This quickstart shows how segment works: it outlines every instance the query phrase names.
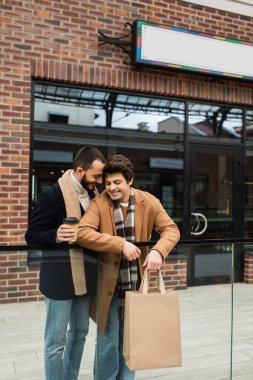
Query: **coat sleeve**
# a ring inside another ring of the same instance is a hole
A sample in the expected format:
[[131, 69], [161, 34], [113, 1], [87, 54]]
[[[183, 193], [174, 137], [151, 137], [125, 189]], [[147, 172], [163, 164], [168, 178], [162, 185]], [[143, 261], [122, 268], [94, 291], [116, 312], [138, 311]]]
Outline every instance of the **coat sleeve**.
[[103, 253], [121, 254], [122, 252], [125, 239], [118, 236], [113, 236], [112, 234], [103, 232], [104, 233], [99, 232], [101, 224], [101, 214], [104, 210], [99, 209], [95, 199], [91, 201], [91, 202], [86, 212], [80, 221], [78, 225], [78, 229], [77, 244], [83, 247], [96, 251]]
[[27, 231], [25, 235], [26, 242], [29, 244], [35, 244], [47, 246], [58, 246], [55, 240], [57, 228], [55, 220], [56, 206], [56, 200], [54, 199], [54, 195], [44, 190], [39, 196], [28, 227]]
[[176, 245], [180, 238], [180, 234], [179, 230], [177, 226], [174, 222], [168, 215], [162, 206], [159, 200], [155, 198], [157, 209], [153, 229], [159, 233], [160, 237], [156, 244], [151, 248], [157, 250], [161, 253], [164, 258], [169, 254], [175, 245]]

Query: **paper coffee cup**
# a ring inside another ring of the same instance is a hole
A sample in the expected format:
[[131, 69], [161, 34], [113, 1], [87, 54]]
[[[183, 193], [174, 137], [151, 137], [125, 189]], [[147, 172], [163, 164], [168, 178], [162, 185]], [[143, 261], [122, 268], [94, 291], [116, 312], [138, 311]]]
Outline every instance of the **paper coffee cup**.
[[75, 230], [75, 235], [74, 240], [73, 238], [70, 242], [69, 240], [69, 244], [74, 244], [76, 242], [77, 236], [77, 226], [79, 222], [78, 218], [74, 217], [66, 217], [63, 221], [63, 223], [68, 225], [73, 229]]

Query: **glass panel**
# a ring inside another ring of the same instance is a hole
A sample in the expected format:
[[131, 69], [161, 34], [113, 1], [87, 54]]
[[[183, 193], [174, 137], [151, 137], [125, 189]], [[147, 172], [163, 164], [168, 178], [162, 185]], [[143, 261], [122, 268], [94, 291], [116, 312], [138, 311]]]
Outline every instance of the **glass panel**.
[[244, 269], [244, 277], [242, 281], [233, 283], [233, 334], [232, 347], [233, 379], [251, 379], [252, 375], [253, 361], [253, 275], [252, 277], [253, 269], [253, 244], [247, 244], [247, 249], [242, 243], [234, 243], [234, 252], [235, 264], [234, 269], [235, 271], [238, 260], [238, 256], [241, 256], [241, 264]]
[[[129, 148], [122, 147], [118, 148], [110, 149], [110, 154], [122, 154], [131, 159], [135, 168], [135, 174], [133, 186], [142, 190], [150, 192], [159, 199], [168, 213], [182, 229], [183, 217], [183, 151], [177, 151], [178, 147], [173, 149], [174, 145], [172, 145], [171, 151], [157, 150], [152, 149], [152, 144], [154, 143], [154, 139], [144, 147]], [[129, 136], [122, 137], [122, 141], [128, 141]], [[135, 146], [134, 142], [130, 145]]]
[[[65, 115], [65, 120], [64, 124], [86, 127], [105, 127], [106, 123], [105, 108], [109, 97], [109, 93], [70, 87], [66, 87], [54, 85], [45, 85], [35, 84], [35, 97], [34, 120], [47, 123], [47, 128], [50, 127], [49, 121], [50, 123], [49, 115], [51, 115], [51, 119], [57, 120], [57, 115], [61, 123]], [[62, 133], [61, 129], [59, 129], [59, 140]]]
[[209, 151], [203, 148], [200, 152], [196, 147], [196, 152], [192, 157], [192, 162], [191, 203], [192, 227], [191, 236], [199, 239], [200, 231], [204, 230], [206, 217], [207, 221], [207, 229], [201, 234], [201, 238], [228, 238], [233, 236], [233, 232], [234, 226], [233, 222], [235, 213], [233, 198], [234, 194], [234, 182], [236, 182], [235, 172], [234, 155], [209, 153]]
[[[230, 368], [231, 308], [231, 276], [232, 270], [231, 249], [230, 245], [222, 244], [218, 247], [215, 245], [207, 245], [199, 243], [197, 246], [181, 246], [182, 251], [186, 252], [188, 259], [188, 277], [192, 284], [207, 283], [212, 276], [216, 278], [216, 285], [189, 287], [188, 289], [179, 291], [181, 303], [182, 345], [182, 349], [184, 357], [182, 370], [190, 366], [191, 370], [189, 374], [193, 379], [209, 377], [211, 379], [217, 379], [219, 378], [230, 379]], [[219, 284], [219, 278], [225, 274], [227, 278], [227, 283], [223, 284]], [[202, 248], [198, 252], [194, 249], [200, 245]]]
[[[45, 271], [45, 260], [50, 260], [51, 266], [51, 275], [46, 278], [53, 292], [58, 292], [68, 281], [69, 254], [62, 250], [57, 250], [45, 251], [45, 249], [28, 249], [24, 251], [11, 250], [5, 251], [4, 246], [0, 246], [1, 272], [0, 287], [0, 296], [2, 303], [0, 301], [0, 332], [1, 340], [0, 351], [1, 355], [0, 378], [4, 380], [19, 380], [23, 379], [40, 380], [45, 380], [44, 361], [44, 329], [47, 333], [48, 338], [52, 330], [52, 326], [45, 329], [46, 309], [44, 298], [38, 289], [39, 265], [41, 261], [41, 255], [43, 255], [44, 267]], [[83, 324], [89, 321], [89, 329], [83, 353], [81, 352], [80, 380], [93, 379], [93, 373], [96, 333], [96, 324], [89, 317], [89, 311], [82, 310], [81, 320]], [[90, 267], [88, 271], [93, 277], [89, 279], [90, 289], [94, 294], [96, 284], [97, 262], [95, 256], [89, 257], [85, 255], [86, 267]], [[59, 365], [53, 364], [58, 378], [59, 370]], [[64, 278], [64, 285], [60, 278], [59, 274], [60, 270]], [[63, 315], [63, 311], [58, 309], [58, 316]], [[58, 345], [59, 353], [63, 347]], [[58, 273], [53, 278], [52, 273]], [[54, 315], [53, 320], [58, 323]], [[57, 377], [51, 374], [52, 379]], [[84, 329], [80, 323], [79, 328]], [[76, 342], [73, 348], [77, 348]], [[63, 337], [65, 332], [63, 328]]]
[[112, 125], [113, 128], [120, 128], [161, 133], [184, 134], [185, 108], [185, 103], [173, 100], [125, 95], [118, 94], [113, 114]]
[[245, 165], [245, 203], [244, 201], [245, 207], [245, 238], [252, 238], [253, 236], [253, 173], [252, 169], [253, 165], [253, 150], [249, 148], [246, 150]]
[[[169, 212], [170, 211], [182, 219], [182, 204], [178, 205], [182, 194], [178, 189], [182, 184], [182, 177], [177, 185], [175, 175], [183, 172], [183, 143], [185, 115], [185, 103], [174, 100], [115, 93], [106, 91], [98, 91], [79, 87], [61, 86], [51, 83], [43, 84], [35, 83], [34, 125], [33, 179], [32, 202], [36, 202], [37, 196], [40, 191], [54, 182], [61, 176], [63, 172], [71, 167], [74, 155], [83, 145], [94, 145], [99, 148], [106, 157], [116, 153], [124, 154], [133, 160], [136, 169], [136, 173], [141, 172], [146, 178], [150, 174], [159, 176], [156, 186], [155, 195], [164, 198]], [[145, 189], [147, 185], [146, 179], [143, 184]], [[161, 189], [159, 186], [161, 174]], [[129, 129], [126, 134], [124, 129]], [[150, 131], [151, 133], [140, 133]]]
[[252, 171], [253, 163], [253, 149], [252, 145], [253, 135], [253, 110], [247, 110], [246, 115], [246, 139], [245, 162], [245, 193], [244, 204], [245, 226], [245, 237], [251, 238], [253, 235], [252, 231], [253, 229], [253, 217], [252, 219], [253, 211], [253, 175]]
[[[231, 339], [231, 299], [232, 295], [231, 286], [232, 262], [231, 245], [220, 244], [220, 254], [214, 254], [215, 247], [210, 244], [206, 246], [200, 243], [203, 255], [193, 255], [196, 260], [192, 260], [192, 245], [178, 245], [165, 261], [162, 272], [166, 288], [174, 288], [180, 302], [181, 337], [182, 353], [182, 366], [173, 366], [173, 368], [143, 369], [136, 371], [136, 379], [177, 379], [181, 380], [188, 379], [230, 379]], [[161, 318], [162, 308], [154, 308], [153, 304], [149, 306], [151, 312], [144, 312], [142, 301], [137, 298], [135, 305], [135, 311], [140, 317], [130, 321], [128, 332], [134, 328], [138, 331], [151, 331], [150, 326], [145, 324], [145, 315], [152, 315], [151, 321], [155, 321], [160, 327], [160, 331], [168, 337], [175, 334], [175, 330], [169, 335], [166, 325], [162, 325], [163, 318]], [[188, 270], [188, 276], [191, 276], [191, 267], [194, 278], [216, 276], [217, 280], [225, 271], [228, 283], [212, 285], [187, 287], [186, 282], [186, 265]], [[142, 350], [137, 351], [140, 363], [144, 349], [148, 352], [152, 350], [152, 359], [146, 361], [147, 368], [155, 357], [154, 346], [160, 347], [161, 341], [153, 341], [147, 344], [147, 337]], [[158, 291], [156, 272], [151, 272], [149, 278], [149, 284], [153, 294]], [[118, 318], [118, 308], [115, 299], [115, 291], [112, 303], [115, 307], [114, 313], [111, 309], [110, 321]], [[142, 334], [135, 332], [134, 338], [129, 341], [140, 344]], [[102, 352], [104, 347], [102, 340], [98, 339], [98, 352]], [[168, 324], [172, 324], [170, 317], [170, 310], [165, 311], [168, 319]], [[106, 360], [105, 355], [100, 354], [100, 363]], [[100, 271], [107, 270], [102, 260]], [[115, 276], [112, 267], [111, 276], [112, 283]], [[131, 304], [130, 315], [133, 311], [133, 304]], [[97, 317], [102, 321], [104, 314]], [[117, 327], [113, 331], [117, 335]], [[107, 360], [112, 366], [112, 361]], [[117, 326], [116, 321], [112, 325]], [[172, 354], [176, 353], [172, 348]], [[174, 340], [174, 350], [176, 345]], [[106, 277], [108, 282], [110, 278]], [[172, 342], [167, 344], [171, 346]], [[170, 302], [168, 297], [167, 302]]]
[[[179, 297], [180, 307], [182, 358], [182, 366], [158, 369], [149, 369], [137, 371], [136, 378], [148, 379], [152, 377], [157, 380], [168, 378], [177, 380], [205, 378], [216, 379], [248, 379], [252, 378], [253, 357], [252, 353], [253, 315], [253, 282], [252, 275], [253, 267], [252, 248], [245, 250], [242, 242], [233, 245], [224, 243], [206, 244], [199, 242], [196, 244], [178, 244], [164, 262], [162, 272], [166, 288], [173, 288]], [[65, 265], [69, 260], [63, 250], [50, 250], [21, 247], [12, 251], [0, 245], [1, 275], [1, 300], [6, 294], [6, 299], [0, 305], [0, 335], [4, 343], [1, 347], [1, 375], [5, 380], [33, 379], [44, 380], [44, 363], [43, 346], [46, 311], [44, 299], [38, 289], [38, 267], [43, 251], [43, 260], [51, 260], [53, 265]], [[80, 379], [92, 379], [95, 354], [96, 336], [96, 324], [91, 319], [80, 368]], [[234, 282], [233, 270], [242, 259], [244, 263], [244, 282]], [[155, 272], [150, 272], [149, 281], [152, 292], [157, 292], [157, 280]], [[97, 259], [91, 254], [88, 264], [97, 272]], [[161, 310], [152, 308], [152, 316], [159, 321]], [[215, 285], [206, 285], [211, 277], [215, 278]], [[219, 279], [224, 275], [228, 278], [226, 283], [220, 283]], [[195, 250], [200, 245], [202, 250]]]
[[252, 109], [248, 109], [246, 112], [246, 128], [245, 126], [246, 132], [246, 140], [253, 140], [253, 111]]
[[242, 124], [243, 126], [242, 110], [236, 108], [224, 106], [218, 106], [209, 104], [193, 103], [189, 103], [189, 111], [188, 130], [190, 135], [200, 136], [205, 137], [227, 138], [240, 139], [242, 135]]

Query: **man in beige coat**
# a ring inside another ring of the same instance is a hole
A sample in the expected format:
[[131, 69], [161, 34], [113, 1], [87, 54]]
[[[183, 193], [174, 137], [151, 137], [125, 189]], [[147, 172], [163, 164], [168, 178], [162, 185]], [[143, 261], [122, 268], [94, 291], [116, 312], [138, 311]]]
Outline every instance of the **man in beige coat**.
[[[105, 182], [105, 191], [93, 199], [88, 209], [80, 222], [77, 243], [82, 246], [100, 252], [99, 257], [100, 263], [99, 268], [96, 307], [96, 319], [98, 326], [97, 344], [94, 370], [95, 380], [132, 380], [135, 376], [134, 372], [128, 369], [123, 356], [123, 331], [124, 295], [126, 290], [137, 290], [145, 267], [150, 270], [159, 270], [164, 259], [178, 242], [180, 235], [178, 228], [163, 208], [159, 200], [149, 193], [132, 188], [134, 170], [131, 161], [122, 155], [115, 155], [110, 158], [104, 168], [103, 175]], [[157, 231], [161, 235], [159, 239], [148, 253], [147, 246], [140, 249], [132, 243], [149, 241], [153, 230]]]

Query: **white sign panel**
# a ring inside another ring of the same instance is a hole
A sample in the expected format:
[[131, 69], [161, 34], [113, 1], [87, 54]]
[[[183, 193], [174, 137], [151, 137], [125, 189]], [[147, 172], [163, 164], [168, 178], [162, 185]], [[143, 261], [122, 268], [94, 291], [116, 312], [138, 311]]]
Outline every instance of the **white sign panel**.
[[182, 0], [186, 3], [195, 4], [201, 5], [220, 10], [223, 10], [234, 13], [249, 16], [247, 17], [252, 17], [253, 15], [253, 1], [251, 0], [192, 0], [188, 1], [186, 0]]
[[249, 43], [237, 40], [199, 33], [175, 27], [169, 27], [137, 21], [137, 39], [135, 59], [135, 64], [140, 64], [164, 67], [205, 73], [240, 78], [253, 79], [253, 45]]

